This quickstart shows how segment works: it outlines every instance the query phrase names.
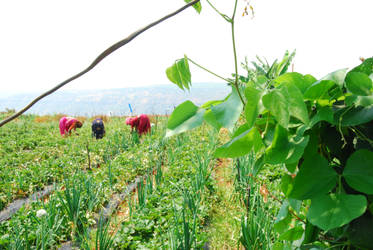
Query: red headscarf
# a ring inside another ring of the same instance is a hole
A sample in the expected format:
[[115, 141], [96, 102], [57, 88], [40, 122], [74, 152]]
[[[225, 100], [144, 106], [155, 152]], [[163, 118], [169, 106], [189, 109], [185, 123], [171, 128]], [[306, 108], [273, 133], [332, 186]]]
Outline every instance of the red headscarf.
[[78, 127], [79, 129], [82, 125], [82, 123], [76, 119], [72, 117], [63, 117], [60, 120], [59, 125], [60, 131], [60, 133], [63, 137], [66, 133], [70, 133], [74, 128], [74, 130]]
[[126, 120], [126, 124], [131, 126], [132, 130], [135, 126], [135, 128], [139, 135], [145, 134], [149, 132], [150, 132], [151, 128], [150, 121], [147, 115], [143, 114], [140, 115], [136, 117], [128, 118]]

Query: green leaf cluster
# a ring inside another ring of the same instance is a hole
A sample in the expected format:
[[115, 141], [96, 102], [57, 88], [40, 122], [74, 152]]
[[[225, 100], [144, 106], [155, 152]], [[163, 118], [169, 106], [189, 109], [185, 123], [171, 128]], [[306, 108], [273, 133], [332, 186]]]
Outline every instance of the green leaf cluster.
[[[284, 176], [281, 187], [288, 203], [281, 208], [276, 223], [281, 240], [296, 241], [302, 239], [300, 244], [309, 244], [318, 240], [321, 232], [337, 238], [340, 243], [352, 236], [345, 233], [358, 220], [371, 225], [372, 208], [373, 180], [373, 83], [373, 58], [368, 58], [360, 65], [351, 70], [343, 69], [335, 71], [318, 80], [310, 75], [304, 75], [295, 72], [287, 73], [288, 61], [268, 67], [261, 67], [255, 63], [256, 70], [248, 70], [247, 77], [239, 76], [239, 87], [232, 86], [232, 91], [224, 100], [210, 101], [199, 107], [189, 104], [187, 110], [178, 109], [186, 105], [181, 104], [170, 117], [170, 129], [175, 132], [167, 134], [172, 135], [195, 127], [204, 121], [217, 130], [223, 127], [230, 131], [230, 139], [215, 150], [215, 157], [235, 158], [254, 153], [256, 159], [260, 159], [262, 166], [275, 165], [279, 168], [285, 167], [289, 174]], [[298, 223], [294, 224], [294, 216], [287, 211], [292, 211], [298, 218], [303, 218], [304, 225]], [[188, 123], [192, 116], [198, 122]], [[243, 102], [239, 99], [240, 93], [244, 98]], [[174, 117], [181, 117], [177, 123]], [[287, 59], [293, 58], [289, 54]]]

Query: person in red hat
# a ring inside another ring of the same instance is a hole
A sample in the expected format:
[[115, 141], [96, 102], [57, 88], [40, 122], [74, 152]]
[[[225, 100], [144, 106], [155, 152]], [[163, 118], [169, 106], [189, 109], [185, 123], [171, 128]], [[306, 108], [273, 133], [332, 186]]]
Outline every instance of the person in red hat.
[[140, 135], [138, 136], [140, 136], [147, 133], [151, 131], [151, 129], [150, 120], [148, 116], [144, 114], [141, 114], [141, 115], [134, 117], [128, 117], [126, 120], [126, 124], [131, 126], [132, 132], [135, 127], [136, 132]]

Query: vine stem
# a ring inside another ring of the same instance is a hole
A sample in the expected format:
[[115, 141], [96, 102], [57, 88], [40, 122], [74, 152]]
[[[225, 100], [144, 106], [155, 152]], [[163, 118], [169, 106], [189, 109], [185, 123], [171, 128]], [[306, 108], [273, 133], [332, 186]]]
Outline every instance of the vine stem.
[[106, 57], [118, 49], [131, 41], [136, 37], [147, 30], [153, 27], [169, 18], [174, 16], [191, 6], [201, 1], [199, 0], [194, 0], [175, 11], [144, 27], [134, 32], [124, 39], [114, 44], [101, 53], [87, 68], [57, 85], [48, 91], [42, 94], [36, 98], [27, 105], [22, 109], [9, 117], [5, 119], [0, 122], [0, 127], [13, 120], [25, 112], [29, 109], [36, 103], [40, 100], [49, 95], [53, 93], [68, 83], [80, 77], [90, 71]]
[[231, 82], [231, 81], [211, 71], [200, 65], [188, 57], [187, 56], [188, 61], [189, 61], [198, 67], [217, 77], [227, 82]]
[[[288, 211], [299, 221], [305, 224], [306, 224], [306, 222], [300, 218], [300, 217], [295, 214], [295, 212], [289, 209]], [[268, 191], [270, 196], [271, 196], [271, 198], [281, 203], [282, 205], [282, 201]]]
[[222, 16], [226, 21], [231, 22], [231, 19], [226, 15], [222, 13], [218, 10], [217, 9], [209, 0], [206, 0], [209, 5], [221, 16]]
[[342, 138], [343, 143], [342, 148], [344, 148], [347, 144], [347, 142], [342, 131], [342, 120], [344, 115], [353, 108], [353, 106], [349, 106], [341, 115], [339, 118], [338, 131], [339, 131]]
[[235, 39], [235, 33], [234, 28], [235, 18], [237, 7], [237, 0], [235, 0], [235, 4], [233, 14], [231, 20], [232, 41], [233, 47], [234, 58], [235, 68], [235, 78], [234, 85], [242, 102], [244, 107], [245, 107], [245, 102], [243, 98], [239, 89], [238, 82], [238, 68], [237, 57]]

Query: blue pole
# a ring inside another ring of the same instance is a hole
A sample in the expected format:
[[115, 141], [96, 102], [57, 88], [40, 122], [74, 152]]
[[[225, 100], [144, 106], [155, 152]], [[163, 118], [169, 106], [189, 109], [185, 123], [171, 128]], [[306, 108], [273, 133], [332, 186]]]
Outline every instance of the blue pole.
[[132, 116], [133, 111], [130, 103], [128, 103], [128, 105]]

